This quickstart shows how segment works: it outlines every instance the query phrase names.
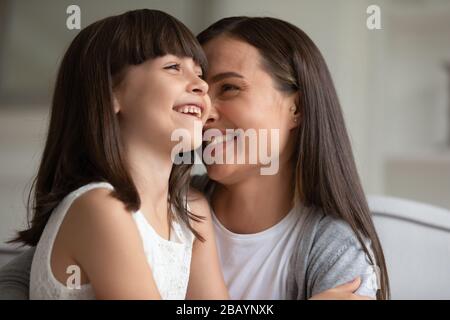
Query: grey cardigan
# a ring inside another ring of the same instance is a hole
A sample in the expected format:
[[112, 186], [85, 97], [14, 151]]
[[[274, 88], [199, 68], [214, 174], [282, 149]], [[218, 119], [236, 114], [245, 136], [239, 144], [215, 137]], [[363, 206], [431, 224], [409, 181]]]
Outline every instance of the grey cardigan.
[[[300, 300], [307, 299], [316, 294], [352, 280], [359, 275], [362, 279], [361, 287], [357, 290], [358, 294], [375, 297], [377, 288], [376, 267], [373, 267], [354, 233], [346, 223], [338, 219], [324, 214], [319, 208], [303, 213], [305, 214], [302, 227], [302, 235], [297, 245], [298, 250], [294, 253], [290, 260], [288, 281], [287, 286], [289, 299], [296, 299]], [[28, 299], [30, 269], [34, 252], [32, 247], [0, 269], [0, 299]], [[203, 191], [209, 200], [215, 184], [205, 176], [193, 176], [192, 183], [197, 189]], [[365, 244], [370, 249], [370, 241], [366, 240]]]

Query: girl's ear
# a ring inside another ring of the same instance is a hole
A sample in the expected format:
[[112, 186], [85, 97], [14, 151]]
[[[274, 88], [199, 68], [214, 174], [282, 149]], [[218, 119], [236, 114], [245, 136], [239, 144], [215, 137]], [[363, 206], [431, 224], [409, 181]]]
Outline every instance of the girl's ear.
[[119, 99], [118, 98], [116, 94], [117, 93], [113, 93], [113, 109], [115, 114], [118, 114], [119, 113], [121, 108], [120, 107]]

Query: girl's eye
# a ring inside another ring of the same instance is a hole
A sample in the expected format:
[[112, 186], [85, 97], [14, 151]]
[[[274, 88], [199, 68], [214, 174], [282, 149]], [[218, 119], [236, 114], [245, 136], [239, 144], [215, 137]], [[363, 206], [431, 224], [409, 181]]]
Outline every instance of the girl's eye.
[[172, 64], [163, 68], [169, 70], [174, 70], [179, 71], [181, 68], [180, 64]]

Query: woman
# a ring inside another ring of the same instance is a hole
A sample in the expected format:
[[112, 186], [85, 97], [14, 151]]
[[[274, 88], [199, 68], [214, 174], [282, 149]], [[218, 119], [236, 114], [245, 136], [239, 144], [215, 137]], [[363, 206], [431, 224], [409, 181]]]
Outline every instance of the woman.
[[195, 127], [205, 122], [209, 109], [208, 86], [202, 78], [206, 65], [203, 52], [195, 38], [181, 22], [163, 12], [143, 9], [106, 18], [88, 26], [77, 35], [67, 50], [60, 67], [53, 98], [49, 131], [34, 189], [31, 227], [19, 233], [17, 241], [36, 247], [30, 273], [30, 299], [37, 299], [224, 299], [228, 297], [219, 266], [208, 205], [201, 197], [187, 201], [190, 166], [174, 166], [171, 153], [175, 143], [170, 139], [173, 131], [180, 128], [189, 132], [194, 139], [182, 141], [184, 150], [192, 150], [201, 144], [201, 134], [195, 136]]
[[[325, 63], [312, 41], [296, 27], [277, 19], [236, 17], [224, 19], [214, 24], [198, 36], [209, 59], [208, 79], [213, 105], [205, 129], [278, 129], [280, 133], [279, 172], [274, 175], [260, 175], [261, 165], [207, 164], [208, 176], [196, 177], [192, 183], [206, 193], [215, 212], [213, 218], [222, 266], [233, 299], [308, 299], [359, 299], [366, 295], [375, 297], [376, 288], [371, 287], [369, 279], [374, 273], [372, 265], [379, 264], [381, 271], [381, 287], [377, 297], [388, 298], [387, 276], [382, 252], [368, 212], [367, 204], [359, 182], [336, 93]], [[9, 298], [26, 298], [27, 288], [12, 280], [9, 288], [6, 280], [16, 273], [22, 278], [33, 252], [30, 251], [3, 269], [3, 289], [9, 289]], [[218, 153], [229, 151], [221, 149], [218, 138], [207, 146], [216, 146]], [[340, 285], [359, 276], [364, 276], [348, 284]], [[368, 254], [371, 246], [375, 255]]]
[[[363, 296], [382, 299], [389, 298], [388, 276], [381, 246], [375, 230], [357, 172], [337, 95], [324, 59], [310, 38], [298, 28], [287, 22], [272, 18], [231, 17], [218, 21], [199, 34], [197, 38], [204, 48], [209, 64], [208, 76], [209, 92], [212, 102], [212, 111], [204, 129], [219, 129], [224, 135], [211, 141], [215, 154], [241, 153], [249, 160], [249, 144], [239, 150], [237, 139], [227, 136], [226, 130], [233, 129], [279, 130], [279, 141], [269, 140], [268, 145], [278, 144], [279, 171], [273, 175], [261, 175], [262, 164], [206, 164], [208, 176], [196, 177], [193, 184], [207, 194], [214, 213], [213, 217], [222, 269], [232, 299], [294, 299], [321, 298], [359, 299]], [[334, 288], [358, 277], [353, 283]], [[375, 278], [381, 283], [378, 290]], [[260, 136], [257, 145], [262, 143]]]

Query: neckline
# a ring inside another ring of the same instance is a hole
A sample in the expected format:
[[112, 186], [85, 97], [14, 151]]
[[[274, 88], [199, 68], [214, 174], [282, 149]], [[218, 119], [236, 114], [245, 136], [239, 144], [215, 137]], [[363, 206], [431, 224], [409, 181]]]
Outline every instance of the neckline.
[[[172, 219], [172, 223], [170, 227], [170, 236], [169, 240], [162, 237], [153, 227], [149, 222], [141, 211], [142, 210], [138, 210], [134, 212], [134, 214], [140, 217], [147, 229], [149, 229], [152, 234], [157, 238], [157, 240], [163, 243], [173, 245], [177, 245], [181, 246], [186, 244], [182, 242], [182, 238], [180, 234], [179, 234], [177, 218]], [[178, 241], [175, 241], [175, 237], [178, 238]]]
[[300, 215], [298, 213], [299, 206], [293, 206], [287, 214], [278, 222], [272, 226], [264, 230], [254, 233], [245, 234], [237, 233], [233, 232], [228, 229], [220, 222], [215, 213], [213, 209], [211, 209], [212, 213], [212, 217], [214, 222], [218, 227], [220, 231], [229, 237], [239, 240], [253, 240], [271, 236], [273, 234], [278, 230], [283, 229], [286, 225], [290, 224], [296, 215]]

